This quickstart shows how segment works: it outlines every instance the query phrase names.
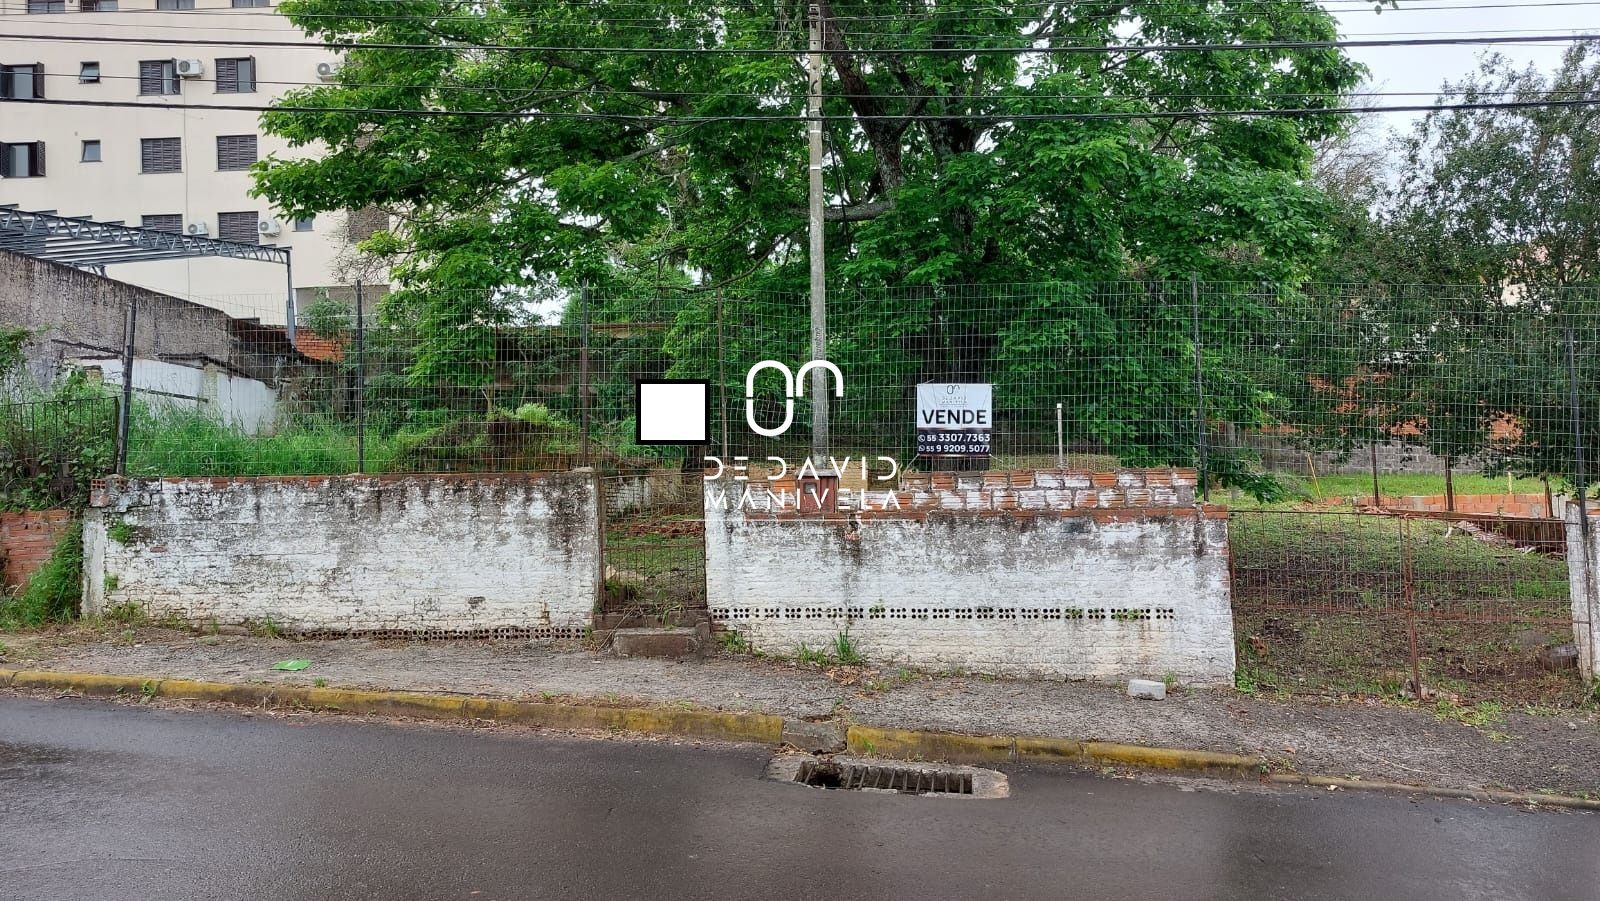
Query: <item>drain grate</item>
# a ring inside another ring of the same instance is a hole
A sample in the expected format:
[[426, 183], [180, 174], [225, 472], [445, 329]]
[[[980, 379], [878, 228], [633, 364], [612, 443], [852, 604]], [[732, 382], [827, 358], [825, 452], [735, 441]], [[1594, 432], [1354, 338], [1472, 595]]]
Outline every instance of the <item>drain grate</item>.
[[899, 794], [954, 799], [995, 799], [1009, 797], [1009, 787], [1006, 775], [995, 770], [952, 764], [887, 760], [875, 757], [858, 757], [841, 754], [820, 757], [795, 753], [780, 753], [769, 760], [764, 777], [776, 781], [831, 790], [857, 791], [875, 794]]
[[831, 761], [807, 761], [800, 764], [793, 781], [825, 789], [890, 791], [908, 794], [930, 794], [973, 795], [973, 777], [970, 772], [950, 771], [920, 767], [873, 764], [856, 764]]

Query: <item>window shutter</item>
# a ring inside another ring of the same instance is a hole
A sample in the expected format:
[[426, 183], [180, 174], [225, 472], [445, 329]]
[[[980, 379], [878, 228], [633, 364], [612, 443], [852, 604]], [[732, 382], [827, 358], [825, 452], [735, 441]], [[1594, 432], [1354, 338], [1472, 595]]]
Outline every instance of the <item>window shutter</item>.
[[238, 170], [247, 169], [258, 159], [257, 136], [251, 133], [250, 135], [226, 135], [217, 137], [217, 154], [218, 158], [217, 169], [222, 170]]
[[141, 171], [149, 173], [174, 172], [181, 171], [182, 163], [181, 138], [146, 138], [141, 140]]
[[139, 94], [160, 94], [163, 88], [162, 65], [161, 61], [142, 61], [139, 68], [140, 74]]
[[45, 143], [42, 141], [33, 142], [30, 163], [30, 175], [41, 177], [45, 175]]
[[218, 237], [223, 240], [232, 242], [254, 244], [259, 243], [258, 213], [254, 211], [246, 212], [224, 212], [218, 214]]
[[3, 143], [0, 143], [0, 177], [12, 177], [14, 173], [12, 169], [13, 155], [12, 145]]
[[14, 99], [14, 80], [12, 74], [12, 67], [8, 66], [0, 66], [0, 99]]
[[141, 220], [141, 227], [151, 230], [177, 234], [182, 232], [182, 219], [181, 214], [152, 214], [143, 216]]
[[234, 58], [217, 58], [216, 62], [216, 93], [234, 93], [238, 91], [238, 60]]
[[33, 65], [33, 95], [35, 99], [43, 99], [45, 96], [45, 75], [42, 63]]

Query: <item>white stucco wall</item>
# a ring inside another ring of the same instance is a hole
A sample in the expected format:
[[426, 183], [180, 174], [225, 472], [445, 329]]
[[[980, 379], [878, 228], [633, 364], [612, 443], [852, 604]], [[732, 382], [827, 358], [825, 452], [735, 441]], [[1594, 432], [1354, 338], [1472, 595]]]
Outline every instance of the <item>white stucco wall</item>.
[[793, 654], [801, 645], [828, 648], [844, 630], [871, 661], [1004, 674], [1096, 679], [1173, 676], [1194, 683], [1230, 682], [1235, 664], [1228, 571], [1227, 523], [1221, 511], [1180, 507], [958, 511], [934, 509], [852, 517], [762, 513], [707, 499], [708, 600], [714, 620], [744, 633], [756, 648]]
[[[135, 358], [133, 370], [133, 387], [135, 399], [154, 409], [198, 410], [248, 434], [253, 435], [271, 431], [277, 420], [277, 392], [264, 382], [233, 374], [215, 365], [194, 366]], [[122, 380], [122, 361], [118, 357], [78, 361], [78, 366], [98, 368], [106, 385], [120, 385]]]
[[536, 637], [579, 637], [591, 622], [600, 564], [594, 478], [589, 472], [554, 475], [350, 477], [135, 481], [96, 493], [85, 519], [85, 613], [94, 614], [116, 605], [135, 604], [157, 617], [173, 612], [191, 621], [230, 623], [271, 621], [284, 629], [343, 633], [532, 634]]

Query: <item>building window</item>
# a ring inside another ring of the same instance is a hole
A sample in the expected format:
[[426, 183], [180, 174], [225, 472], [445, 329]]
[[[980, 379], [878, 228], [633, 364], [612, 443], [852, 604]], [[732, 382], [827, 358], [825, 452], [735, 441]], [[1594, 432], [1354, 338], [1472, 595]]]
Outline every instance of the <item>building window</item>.
[[45, 142], [23, 142], [21, 143], [0, 143], [0, 178], [41, 177], [45, 175]]
[[80, 72], [79, 79], [80, 83], [99, 83], [101, 78], [99, 61], [86, 61], [80, 63]]
[[98, 162], [102, 161], [101, 152], [101, 141], [97, 140], [84, 140], [82, 143], [81, 162]]
[[61, 13], [66, 12], [66, 0], [27, 0], [26, 12], [30, 14]]
[[240, 243], [259, 244], [259, 217], [257, 211], [247, 212], [224, 212], [218, 214], [218, 237], [222, 240]]
[[182, 214], [148, 214], [141, 217], [141, 227], [150, 230], [178, 234], [182, 232]]
[[176, 137], [169, 138], [146, 138], [141, 140], [141, 171], [147, 173], [161, 173], [178, 172], [182, 170], [181, 139]]
[[247, 169], [257, 161], [257, 136], [253, 134], [218, 136], [216, 140], [217, 150], [217, 168], [224, 171]]
[[259, 8], [270, 6], [269, 0], [232, 0], [231, 4], [232, 8]]
[[191, 10], [195, 9], [195, 0], [157, 0], [157, 10]]
[[220, 58], [216, 60], [216, 92], [221, 93], [255, 93], [255, 59], [250, 57], [244, 58]]
[[140, 82], [138, 91], [142, 95], [175, 95], [181, 92], [181, 83], [176, 73], [174, 60], [146, 60], [139, 63]]
[[42, 65], [37, 63], [24, 65], [0, 65], [0, 99], [21, 100], [42, 99], [44, 95], [44, 73]]
[[314, 228], [315, 216], [308, 216], [306, 217], [299, 217], [294, 220], [293, 226], [293, 230], [297, 232], [312, 232]]
[[80, 0], [79, 9], [82, 12], [102, 12], [115, 11], [119, 8], [117, 0]]
[[360, 210], [353, 211], [347, 216], [346, 224], [347, 240], [351, 243], [356, 243], [369, 239], [378, 231], [388, 228], [389, 223], [387, 214], [376, 207], [367, 207]]

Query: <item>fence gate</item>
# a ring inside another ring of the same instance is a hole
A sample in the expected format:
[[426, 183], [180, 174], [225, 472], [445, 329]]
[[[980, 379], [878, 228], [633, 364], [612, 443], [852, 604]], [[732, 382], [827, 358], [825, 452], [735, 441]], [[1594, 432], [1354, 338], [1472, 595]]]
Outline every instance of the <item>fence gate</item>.
[[658, 469], [601, 477], [603, 529], [603, 583], [601, 608], [595, 622], [598, 630], [645, 626], [674, 625], [690, 626], [707, 619], [704, 526], [704, 493], [700, 472]]
[[1583, 688], [1565, 648], [1573, 642], [1573, 617], [1564, 548], [1555, 542], [1529, 540], [1524, 533], [1561, 530], [1558, 520], [1525, 520], [1522, 529], [1493, 530], [1471, 522], [1416, 516], [1345, 511], [1237, 510], [1230, 517], [1231, 569], [1241, 689], [1404, 695], [1417, 675], [1439, 704], [1476, 701], [1576, 704]]

